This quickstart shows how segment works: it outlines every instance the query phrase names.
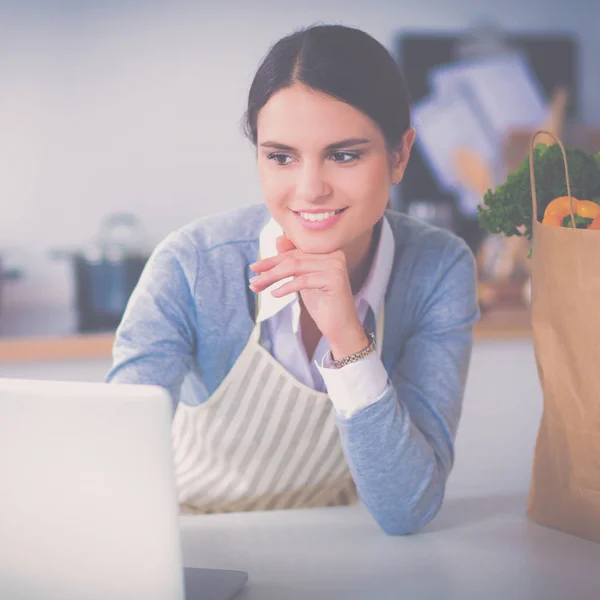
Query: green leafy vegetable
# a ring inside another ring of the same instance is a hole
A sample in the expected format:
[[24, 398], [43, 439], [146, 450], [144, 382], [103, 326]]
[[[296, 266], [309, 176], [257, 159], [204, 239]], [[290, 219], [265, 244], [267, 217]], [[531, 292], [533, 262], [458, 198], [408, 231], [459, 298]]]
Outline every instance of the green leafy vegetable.
[[[515, 235], [530, 238], [532, 233], [532, 203], [528, 155], [516, 169], [508, 175], [505, 183], [498, 186], [493, 190], [488, 190], [484, 196], [483, 205], [478, 205], [478, 216], [480, 225], [491, 233], [501, 233], [507, 236]], [[539, 143], [534, 149], [534, 160], [536, 187], [538, 206], [538, 220], [542, 220], [546, 206], [555, 198], [567, 195], [567, 189], [563, 159], [560, 147], [557, 143], [551, 146]], [[589, 200], [600, 196], [600, 153], [595, 155], [576, 148], [566, 148], [572, 197]]]

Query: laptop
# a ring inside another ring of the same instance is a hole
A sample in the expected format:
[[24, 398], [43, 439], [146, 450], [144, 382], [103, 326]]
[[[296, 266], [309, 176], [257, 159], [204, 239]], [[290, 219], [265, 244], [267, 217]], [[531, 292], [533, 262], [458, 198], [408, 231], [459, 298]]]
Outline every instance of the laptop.
[[157, 386], [0, 379], [0, 598], [24, 600], [231, 600], [243, 587], [248, 577], [244, 571], [183, 568], [174, 469], [171, 427], [172, 411], [169, 393]]

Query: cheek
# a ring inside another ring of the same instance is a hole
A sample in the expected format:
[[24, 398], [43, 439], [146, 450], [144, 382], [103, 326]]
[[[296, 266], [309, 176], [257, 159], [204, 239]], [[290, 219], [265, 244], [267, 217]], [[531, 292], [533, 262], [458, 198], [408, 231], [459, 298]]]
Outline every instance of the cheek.
[[285, 192], [284, 186], [282, 180], [267, 167], [259, 167], [258, 170], [259, 180], [264, 200], [271, 213], [282, 203]]
[[375, 212], [382, 210], [386, 205], [389, 197], [390, 189], [390, 177], [387, 162], [378, 161], [370, 165], [368, 169], [364, 169], [359, 178], [356, 178], [351, 187], [353, 191], [353, 196], [361, 203], [361, 207], [364, 211]]

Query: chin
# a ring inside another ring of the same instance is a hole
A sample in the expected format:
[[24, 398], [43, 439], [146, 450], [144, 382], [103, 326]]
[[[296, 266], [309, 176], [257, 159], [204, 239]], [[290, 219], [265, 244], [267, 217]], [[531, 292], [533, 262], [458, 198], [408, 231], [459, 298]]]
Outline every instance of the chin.
[[328, 254], [339, 250], [342, 246], [341, 241], [330, 235], [324, 232], [302, 232], [291, 237], [291, 241], [303, 252], [311, 254]]

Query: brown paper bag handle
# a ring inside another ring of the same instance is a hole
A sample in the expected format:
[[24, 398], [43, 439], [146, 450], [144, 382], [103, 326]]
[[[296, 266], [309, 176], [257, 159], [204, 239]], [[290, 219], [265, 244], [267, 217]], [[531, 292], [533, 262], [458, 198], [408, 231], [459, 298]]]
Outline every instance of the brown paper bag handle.
[[555, 140], [559, 145], [563, 158], [567, 188], [567, 192], [569, 197], [569, 204], [570, 212], [573, 228], [576, 228], [575, 218], [573, 206], [573, 199], [571, 194], [570, 181], [568, 169], [567, 155], [563, 144], [559, 138], [551, 132], [544, 130], [538, 130], [533, 135], [531, 139], [529, 153], [530, 165], [530, 176], [532, 197], [533, 209], [533, 219], [537, 221], [537, 195], [535, 182], [534, 165], [534, 153], [535, 141], [538, 136], [542, 134], [546, 134]]

